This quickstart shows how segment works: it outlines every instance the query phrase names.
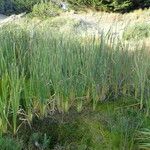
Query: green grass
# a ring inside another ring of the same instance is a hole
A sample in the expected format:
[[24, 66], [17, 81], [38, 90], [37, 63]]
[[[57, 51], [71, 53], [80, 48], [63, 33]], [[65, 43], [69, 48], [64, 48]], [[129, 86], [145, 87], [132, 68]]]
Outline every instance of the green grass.
[[11, 25], [3, 26], [0, 30], [0, 97], [1, 101], [0, 106], [1, 121], [0, 128], [2, 134], [9, 130], [16, 134], [23, 122], [26, 121], [30, 124], [34, 115], [42, 118], [48, 115], [50, 111], [58, 110], [61, 112], [68, 112], [71, 107], [75, 107], [79, 113], [88, 103], [92, 103], [93, 110], [95, 110], [98, 102], [106, 101], [112, 99], [116, 99], [120, 97], [131, 97], [136, 99], [140, 104], [141, 110], [144, 106], [149, 110], [149, 91], [150, 87], [149, 80], [150, 73], [149, 72], [150, 66], [148, 62], [150, 61], [149, 51], [144, 47], [138, 47], [133, 51], [129, 50], [128, 45], [123, 47], [124, 46], [120, 43], [108, 45], [110, 41], [104, 37], [100, 37], [97, 39], [94, 37], [90, 37], [86, 39], [78, 39], [71, 35], [65, 36], [57, 33], [47, 26], [41, 26], [32, 29], [27, 27], [15, 24], [17, 25]]
[[0, 146], [1, 150], [21, 150], [22, 149], [22, 145], [21, 141], [13, 139], [13, 138], [6, 137], [2, 138], [1, 136], [0, 141]]
[[44, 2], [34, 5], [32, 11], [31, 16], [37, 17], [44, 18], [44, 19], [48, 17], [53, 17], [58, 16], [61, 12], [62, 14], [62, 11], [58, 5], [54, 4], [51, 2], [43, 3]]
[[141, 23], [139, 24], [127, 27], [124, 32], [123, 34], [123, 38], [126, 40], [142, 40], [142, 39], [150, 37], [150, 27], [148, 23]]

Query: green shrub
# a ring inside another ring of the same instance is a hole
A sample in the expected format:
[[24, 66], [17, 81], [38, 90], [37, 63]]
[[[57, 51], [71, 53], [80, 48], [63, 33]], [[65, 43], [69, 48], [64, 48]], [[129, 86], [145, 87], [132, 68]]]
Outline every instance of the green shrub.
[[9, 12], [10, 12], [12, 7], [12, 4], [11, 0], [0, 0], [0, 13]]
[[41, 1], [41, 0], [0, 0], [0, 12], [3, 13], [18, 13], [26, 11], [26, 12], [30, 12], [35, 4], [42, 2]]
[[110, 11], [117, 11], [124, 12], [134, 9], [138, 8], [142, 8], [150, 6], [150, 1], [148, 0], [68, 0], [68, 2], [72, 4], [74, 6], [84, 6], [93, 7], [99, 10]]
[[4, 1], [2, 0], [0, 0], [0, 7], [3, 7], [4, 3]]
[[130, 9], [131, 9], [132, 3], [130, 0], [113, 0], [113, 2], [109, 5], [109, 9], [112, 10], [110, 8], [112, 8], [113, 11], [125, 11], [126, 9], [126, 11]]
[[123, 34], [123, 39], [127, 40], [136, 39], [141, 39], [145, 38], [150, 37], [150, 28], [149, 24], [144, 23], [136, 25], [126, 28]]
[[40, 3], [41, 0], [12, 0], [13, 5], [14, 5], [16, 10], [19, 11], [31, 11], [33, 6], [38, 3]]
[[56, 5], [51, 2], [46, 2], [48, 3], [42, 3], [34, 5], [32, 12], [33, 16], [44, 17], [52, 17], [56, 16], [60, 14], [61, 10], [58, 5]]

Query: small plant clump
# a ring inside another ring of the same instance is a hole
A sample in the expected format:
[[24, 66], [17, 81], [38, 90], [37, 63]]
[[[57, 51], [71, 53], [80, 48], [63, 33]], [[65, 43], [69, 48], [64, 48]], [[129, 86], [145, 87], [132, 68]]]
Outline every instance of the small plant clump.
[[46, 2], [48, 3], [41, 3], [34, 5], [33, 9], [32, 10], [32, 15], [35, 16], [43, 18], [48, 17], [54, 17], [59, 15], [62, 11], [59, 5], [55, 5], [57, 4], [50, 2]]
[[6, 137], [2, 138], [1, 136], [0, 141], [0, 149], [3, 150], [21, 150], [22, 148], [22, 143], [19, 141], [17, 141], [12, 138], [4, 138]]

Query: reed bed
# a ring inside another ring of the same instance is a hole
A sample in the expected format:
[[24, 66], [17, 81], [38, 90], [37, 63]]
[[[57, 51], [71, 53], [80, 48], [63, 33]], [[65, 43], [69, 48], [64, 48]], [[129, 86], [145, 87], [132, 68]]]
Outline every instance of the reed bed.
[[72, 34], [67, 36], [60, 34], [50, 28], [46, 27], [29, 28], [24, 26], [16, 25], [7, 25], [0, 28], [0, 107], [0, 133], [5, 133], [11, 130], [15, 135], [23, 122], [26, 121], [30, 124], [34, 116], [43, 117], [48, 115], [56, 110], [62, 112], [67, 112], [71, 107], [75, 107], [80, 113], [86, 104], [91, 103], [94, 109], [96, 109], [97, 103], [117, 98], [121, 96], [132, 97], [138, 100], [141, 110], [145, 105], [148, 111], [149, 109], [150, 73], [150, 57], [149, 52], [144, 45], [139, 47], [136, 47], [134, 51], [129, 51], [129, 45], [124, 45], [120, 42], [113, 44], [108, 38], [101, 35], [99, 38], [91, 37], [88, 40], [75, 38]]

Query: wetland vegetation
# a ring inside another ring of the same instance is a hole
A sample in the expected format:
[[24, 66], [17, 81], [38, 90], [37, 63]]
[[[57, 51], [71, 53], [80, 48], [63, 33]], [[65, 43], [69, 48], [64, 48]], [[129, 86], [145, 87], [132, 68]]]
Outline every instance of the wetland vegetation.
[[[14, 22], [9, 22], [0, 26], [0, 150], [85, 150], [146, 150], [150, 149], [150, 69], [150, 49], [149, 45], [150, 33], [150, 22], [145, 22], [150, 16], [150, 9], [136, 11], [130, 14], [109, 14], [118, 17], [123, 23], [127, 17], [132, 15], [136, 18], [133, 24], [124, 27], [123, 31], [115, 30], [121, 34], [114, 37], [114, 33], [111, 29], [106, 32], [97, 29], [98, 33], [91, 34], [87, 33], [87, 29], [92, 31], [93, 24], [88, 24], [85, 20], [75, 21], [66, 21], [65, 18], [55, 18], [47, 16], [42, 19], [46, 4], [40, 11], [41, 16], [37, 20], [39, 6], [40, 8], [44, 4], [37, 4], [34, 8], [33, 14]], [[145, 17], [146, 18], [142, 23], [141, 20]], [[138, 18], [140, 21], [136, 25]], [[68, 25], [71, 29], [67, 30]]]

